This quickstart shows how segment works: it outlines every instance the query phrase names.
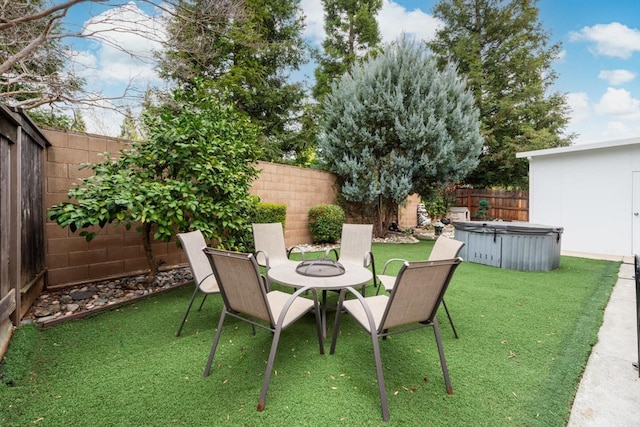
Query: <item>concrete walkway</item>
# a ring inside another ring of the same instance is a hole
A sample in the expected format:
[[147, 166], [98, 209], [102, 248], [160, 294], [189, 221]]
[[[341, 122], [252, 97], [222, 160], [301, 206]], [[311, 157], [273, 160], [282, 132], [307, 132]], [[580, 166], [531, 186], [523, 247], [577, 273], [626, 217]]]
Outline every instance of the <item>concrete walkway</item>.
[[597, 426], [636, 427], [640, 426], [640, 380], [637, 369], [631, 364], [638, 361], [636, 306], [636, 302], [633, 257], [626, 257], [620, 269], [617, 282], [614, 288], [604, 314], [603, 323], [599, 331], [597, 344], [593, 347], [574, 402], [568, 426], [572, 427]]

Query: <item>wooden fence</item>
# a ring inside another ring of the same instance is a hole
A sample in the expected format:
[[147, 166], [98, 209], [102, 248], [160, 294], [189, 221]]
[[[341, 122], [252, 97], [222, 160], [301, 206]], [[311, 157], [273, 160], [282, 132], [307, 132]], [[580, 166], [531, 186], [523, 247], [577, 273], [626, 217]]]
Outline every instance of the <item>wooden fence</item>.
[[456, 202], [456, 206], [467, 207], [470, 212], [470, 219], [475, 220], [479, 219], [477, 215], [480, 200], [486, 200], [491, 207], [487, 213], [487, 219], [499, 219], [505, 221], [529, 221], [529, 192], [522, 190], [509, 190], [481, 189], [463, 188], [456, 190], [455, 194]]
[[0, 105], [0, 207], [0, 318], [0, 356], [6, 346], [12, 329], [12, 324], [17, 325], [33, 301], [40, 293], [44, 285], [44, 277], [46, 273], [44, 231], [44, 202], [43, 198], [44, 174], [44, 158], [48, 141], [27, 116]]

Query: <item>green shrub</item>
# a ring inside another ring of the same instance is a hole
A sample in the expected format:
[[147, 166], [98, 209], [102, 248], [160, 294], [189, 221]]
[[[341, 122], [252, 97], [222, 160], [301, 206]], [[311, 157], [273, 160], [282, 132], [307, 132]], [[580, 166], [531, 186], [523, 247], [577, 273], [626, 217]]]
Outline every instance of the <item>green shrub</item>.
[[341, 234], [342, 226], [345, 220], [345, 215], [344, 211], [340, 206], [324, 204], [315, 206], [310, 209], [308, 214], [309, 218], [309, 229], [314, 243], [334, 243], [340, 238]]
[[478, 209], [475, 215], [475, 217], [481, 220], [488, 220], [488, 211], [492, 208], [487, 200], [480, 200], [479, 203]]
[[[258, 203], [255, 210], [250, 218], [250, 223], [274, 223], [281, 222], [284, 230], [285, 225], [286, 211], [286, 205], [277, 203]], [[243, 240], [244, 244], [242, 250], [251, 253], [255, 251], [252, 227], [249, 227]]]
[[272, 223], [279, 222], [283, 224], [283, 230], [285, 226], [286, 210], [286, 205], [277, 203], [260, 203], [257, 208], [255, 219], [256, 220], [252, 222], [261, 223]]

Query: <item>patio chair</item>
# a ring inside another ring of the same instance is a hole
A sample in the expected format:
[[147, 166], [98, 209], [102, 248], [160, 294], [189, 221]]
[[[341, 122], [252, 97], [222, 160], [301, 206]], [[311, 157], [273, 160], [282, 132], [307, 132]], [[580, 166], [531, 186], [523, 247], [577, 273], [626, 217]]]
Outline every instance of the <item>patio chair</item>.
[[[330, 353], [334, 354], [343, 309], [352, 315], [357, 322], [370, 334], [372, 341], [383, 420], [390, 420], [382, 367], [379, 338], [385, 338], [390, 335], [406, 332], [425, 327], [433, 327], [447, 393], [453, 393], [441, 340], [440, 332], [436, 316], [436, 312], [445, 293], [451, 278], [462, 259], [458, 258], [450, 260], [406, 262], [402, 266], [390, 295], [380, 295], [364, 297], [352, 288], [347, 288], [340, 293]], [[346, 290], [355, 295], [356, 299], [345, 300]]]
[[291, 252], [296, 248], [300, 250], [303, 259], [305, 258], [305, 254], [303, 250], [297, 246], [295, 246], [287, 250], [285, 246], [284, 233], [282, 223], [256, 223], [252, 224], [254, 243], [255, 255], [258, 265], [265, 267], [268, 269], [272, 266], [284, 263], [299, 263], [289, 259]]
[[[257, 326], [274, 333], [263, 384], [257, 408], [260, 412], [264, 410], [267, 391], [281, 332], [309, 311], [315, 309], [316, 328], [319, 342], [320, 354], [324, 354], [324, 349], [322, 337], [317, 295], [316, 291], [307, 287], [302, 288], [291, 294], [276, 290], [267, 292], [264, 286], [264, 277], [260, 274], [258, 265], [253, 255], [205, 248], [204, 252], [208, 257], [214, 271], [220, 287], [224, 305], [212, 346], [204, 372], [204, 377], [208, 377], [221, 334], [224, 322], [228, 315], [251, 324], [253, 329]], [[299, 297], [301, 293], [311, 289], [313, 300]]]
[[210, 264], [207, 258], [203, 252], [203, 248], [207, 246], [203, 235], [201, 231], [198, 230], [185, 233], [178, 233], [177, 236], [187, 257], [195, 285], [195, 288], [188, 305], [187, 309], [177, 332], [175, 336], [180, 336], [182, 329], [187, 318], [195, 298], [199, 292], [205, 293], [200, 305], [198, 311], [202, 308], [207, 296], [211, 294], [216, 294], [220, 292], [218, 285]]
[[[374, 256], [371, 250], [372, 246], [372, 241], [373, 225], [369, 224], [343, 224], [341, 235], [340, 246], [339, 248], [328, 249], [325, 254], [325, 258], [329, 258], [330, 252], [334, 253], [337, 261], [343, 264], [354, 264], [367, 268], [371, 265], [374, 286], [377, 286]], [[365, 285], [362, 289], [363, 296], [365, 293]]]
[[[465, 243], [454, 239], [439, 237], [436, 241], [428, 259], [429, 261], [448, 259], [453, 259], [458, 257]], [[395, 276], [385, 275], [386, 270], [389, 265], [395, 262], [403, 262], [406, 260], [393, 258], [387, 261], [383, 267], [382, 274], [378, 276], [378, 279], [386, 291], [390, 292], [394, 285], [396, 277]], [[442, 304], [452, 328], [455, 338], [459, 338], [455, 326], [444, 299], [443, 298]]]

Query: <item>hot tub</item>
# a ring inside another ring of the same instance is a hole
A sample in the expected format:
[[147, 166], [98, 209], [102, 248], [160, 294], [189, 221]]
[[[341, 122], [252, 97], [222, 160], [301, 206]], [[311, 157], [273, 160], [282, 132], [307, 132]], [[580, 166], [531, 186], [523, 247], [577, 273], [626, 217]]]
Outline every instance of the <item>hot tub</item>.
[[466, 243], [460, 255], [466, 261], [484, 264], [507, 269], [529, 271], [548, 271], [559, 267], [560, 259], [562, 227], [558, 227], [524, 222], [491, 222], [469, 221], [458, 221], [453, 223], [455, 230], [455, 239]]

